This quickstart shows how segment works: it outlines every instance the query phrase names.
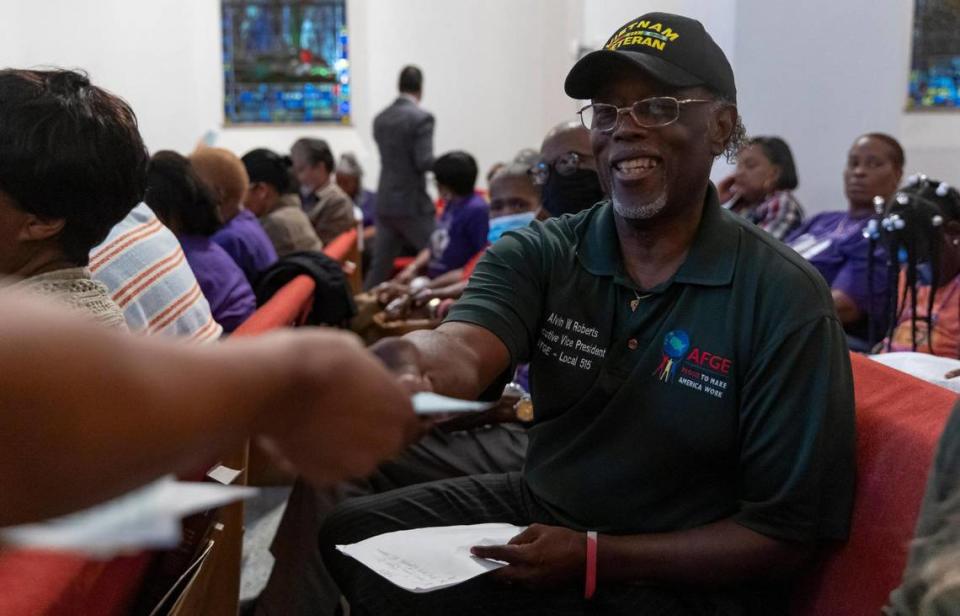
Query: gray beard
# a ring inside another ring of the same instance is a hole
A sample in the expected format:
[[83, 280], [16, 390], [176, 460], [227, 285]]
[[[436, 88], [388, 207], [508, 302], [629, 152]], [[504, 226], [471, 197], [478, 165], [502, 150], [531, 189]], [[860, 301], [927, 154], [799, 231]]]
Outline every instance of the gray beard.
[[625, 219], [632, 220], [647, 220], [657, 215], [664, 207], [667, 201], [667, 196], [664, 190], [654, 201], [640, 205], [627, 205], [622, 203], [614, 192], [612, 198], [612, 202], [614, 210], [618, 215]]

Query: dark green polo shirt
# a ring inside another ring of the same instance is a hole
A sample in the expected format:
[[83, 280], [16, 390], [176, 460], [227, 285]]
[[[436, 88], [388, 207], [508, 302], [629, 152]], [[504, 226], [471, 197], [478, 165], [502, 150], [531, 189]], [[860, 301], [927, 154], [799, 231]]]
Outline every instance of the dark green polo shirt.
[[496, 334], [508, 348], [514, 362], [529, 362], [536, 423], [531, 429], [525, 476], [532, 492], [569, 527], [613, 533], [653, 533], [696, 527], [731, 516], [746, 527], [777, 538], [807, 541], [847, 536], [854, 485], [854, 407], [851, 369], [843, 330], [835, 315], [830, 292], [822, 277], [791, 249], [739, 217], [722, 209], [711, 185], [699, 230], [686, 260], [672, 279], [652, 290], [639, 292], [623, 268], [612, 206], [605, 202], [577, 215], [536, 223], [495, 243], [480, 262], [462, 299], [453, 308], [447, 320], [474, 323]]

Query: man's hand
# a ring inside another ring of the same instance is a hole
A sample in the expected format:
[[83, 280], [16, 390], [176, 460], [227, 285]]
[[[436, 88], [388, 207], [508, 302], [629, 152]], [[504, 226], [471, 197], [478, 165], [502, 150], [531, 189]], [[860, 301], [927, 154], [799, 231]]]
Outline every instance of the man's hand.
[[581, 581], [585, 574], [586, 552], [586, 533], [576, 531], [561, 527], [534, 524], [502, 546], [476, 546], [470, 549], [473, 556], [507, 562], [508, 566], [496, 570], [492, 575], [498, 579], [510, 583], [517, 583], [530, 588], [548, 588]]
[[278, 361], [289, 377], [269, 400], [267, 412], [257, 424], [258, 442], [282, 464], [295, 467], [305, 477], [318, 484], [329, 484], [342, 479], [367, 475], [381, 462], [399, 452], [420, 429], [410, 401], [409, 393], [376, 358], [364, 350], [358, 339], [350, 335], [328, 330], [301, 331], [276, 338]]
[[441, 420], [436, 423], [437, 428], [445, 432], [452, 432], [469, 430], [480, 426], [519, 422], [516, 407], [521, 398], [522, 391], [510, 391], [508, 386], [495, 406], [485, 411], [470, 413], [458, 413], [447, 419]]
[[412, 394], [421, 391], [434, 391], [429, 379], [422, 371], [420, 354], [416, 346], [403, 337], [391, 337], [382, 339], [370, 347], [370, 351], [374, 354], [393, 375], [396, 380]]
[[377, 299], [378, 303], [385, 306], [398, 297], [410, 294], [410, 287], [406, 284], [393, 281], [387, 281], [375, 287], [372, 291]]
[[407, 266], [393, 278], [391, 282], [400, 285], [407, 285], [417, 276], [417, 268], [415, 267]]

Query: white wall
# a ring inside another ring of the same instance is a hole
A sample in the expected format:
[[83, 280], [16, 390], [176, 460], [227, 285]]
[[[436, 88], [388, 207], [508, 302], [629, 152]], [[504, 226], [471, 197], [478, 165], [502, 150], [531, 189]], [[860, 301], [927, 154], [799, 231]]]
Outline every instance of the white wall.
[[[799, 197], [810, 212], [844, 208], [841, 176], [847, 150], [858, 133], [883, 130], [900, 139], [907, 153], [907, 172], [922, 171], [960, 185], [960, 113], [943, 112], [905, 113], [913, 1], [879, 2], [875, 0], [806, 0], [799, 2], [760, 0], [666, 0], [661, 2], [621, 0], [584, 0], [583, 43], [597, 48], [621, 24], [645, 12], [656, 10], [676, 12], [700, 19], [728, 55], [736, 75], [740, 110], [750, 135], [771, 134], [783, 136], [794, 150], [800, 177]], [[724, 173], [725, 166], [718, 162], [713, 173], [715, 179]]]
[[790, 144], [796, 158], [800, 180], [799, 198], [809, 211], [845, 208], [841, 176], [848, 148], [858, 134], [881, 130], [904, 140], [900, 125], [906, 93], [911, 11], [909, 2], [876, 2], [872, 0], [812, 0], [772, 3], [765, 0], [739, 0], [737, 27], [737, 78], [741, 94], [741, 108], [749, 133], [781, 135]]
[[[776, 1], [758, 0], [356, 0], [347, 2], [352, 55], [354, 127], [269, 127], [223, 128], [219, 0], [3, 0], [3, 18], [0, 22], [0, 65], [25, 66], [52, 64], [86, 68], [94, 80], [128, 99], [137, 111], [148, 147], [188, 151], [208, 129], [219, 130], [219, 144], [241, 152], [261, 145], [285, 151], [296, 138], [306, 133], [327, 138], [335, 151], [356, 150], [374, 182], [379, 164], [370, 133], [373, 115], [394, 98], [398, 68], [407, 63], [420, 63], [426, 74], [424, 105], [437, 115], [436, 150], [467, 149], [477, 157], [482, 169], [526, 146], [536, 147], [549, 126], [574, 116], [575, 104], [564, 95], [561, 85], [579, 44], [596, 49], [619, 25], [649, 10], [681, 12], [702, 20], [732, 61], [737, 78], [741, 111], [751, 134], [782, 134], [795, 150], [801, 179], [800, 197], [811, 212], [843, 207], [841, 172], [846, 149], [858, 132], [884, 130], [900, 138], [907, 150], [908, 170], [921, 170], [960, 185], [960, 113], [904, 113], [913, 1], [833, 0]], [[714, 179], [727, 170], [718, 162]]]
[[373, 184], [380, 166], [370, 132], [374, 114], [394, 99], [399, 68], [408, 63], [418, 63], [425, 72], [425, 106], [437, 115], [436, 151], [460, 148], [474, 153], [483, 171], [495, 161], [509, 158], [522, 147], [537, 147], [547, 129], [572, 114], [573, 104], [563, 96], [559, 85], [573, 58], [578, 34], [579, 0], [348, 0], [348, 16], [353, 66], [354, 126], [256, 127], [223, 128], [219, 0], [3, 0], [4, 19], [0, 21], [0, 66], [60, 65], [87, 69], [93, 81], [128, 99], [136, 111], [149, 149], [191, 150], [206, 130], [218, 130], [218, 144], [241, 153], [258, 145], [286, 151], [297, 137], [308, 134], [326, 138], [336, 153], [349, 149], [358, 153]]

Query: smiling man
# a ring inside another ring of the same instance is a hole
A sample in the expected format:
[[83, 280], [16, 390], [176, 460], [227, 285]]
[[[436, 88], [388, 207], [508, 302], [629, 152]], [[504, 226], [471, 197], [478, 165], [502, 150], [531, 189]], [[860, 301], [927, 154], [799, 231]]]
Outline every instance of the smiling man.
[[[384, 342], [377, 350], [393, 369], [450, 396], [474, 397], [502, 380], [516, 363], [529, 361], [535, 419], [523, 472], [434, 482], [343, 504], [320, 531], [326, 560], [356, 614], [782, 614], [785, 589], [820, 544], [846, 538], [852, 501], [854, 438], [852, 379], [844, 336], [822, 277], [794, 252], [719, 206], [709, 175], [713, 159], [735, 147], [741, 133], [734, 80], [728, 60], [697, 20], [657, 12], [636, 19], [617, 31], [602, 50], [587, 55], [573, 67], [564, 85], [569, 96], [593, 101], [582, 110], [602, 184], [611, 199], [577, 215], [557, 218], [508, 234], [487, 251], [463, 297], [440, 328]], [[508, 562], [509, 566], [451, 589], [416, 595], [403, 592], [334, 550], [332, 546], [403, 528], [504, 521], [529, 527], [505, 546], [474, 547], [474, 555]]]

